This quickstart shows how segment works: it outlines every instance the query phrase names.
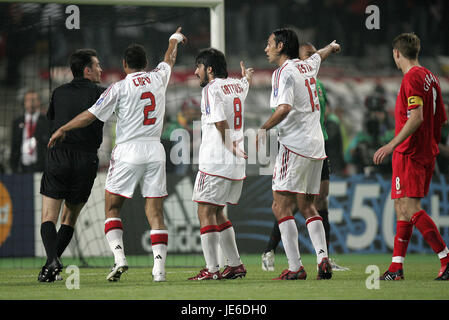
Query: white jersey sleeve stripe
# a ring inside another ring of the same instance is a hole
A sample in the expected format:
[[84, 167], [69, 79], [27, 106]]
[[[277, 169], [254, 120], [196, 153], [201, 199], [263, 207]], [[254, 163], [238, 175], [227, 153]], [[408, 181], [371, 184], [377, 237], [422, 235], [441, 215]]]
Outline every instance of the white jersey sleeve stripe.
[[274, 91], [274, 95], [277, 96], [278, 91], [279, 87], [279, 84], [281, 76], [282, 71], [285, 67], [288, 64], [283, 64], [285, 65], [281, 67], [276, 70], [275, 81]]

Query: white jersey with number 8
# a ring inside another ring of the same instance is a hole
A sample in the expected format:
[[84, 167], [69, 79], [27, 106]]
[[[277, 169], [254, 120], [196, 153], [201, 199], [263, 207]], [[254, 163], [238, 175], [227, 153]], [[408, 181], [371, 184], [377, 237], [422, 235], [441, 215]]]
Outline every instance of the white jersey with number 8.
[[232, 152], [225, 147], [220, 133], [215, 126], [215, 123], [227, 120], [230, 130], [230, 136], [233, 141], [237, 141], [242, 151], [244, 148], [244, 137], [243, 133], [244, 119], [244, 102], [249, 89], [249, 84], [246, 78], [239, 79], [229, 78], [216, 78], [203, 88], [201, 104], [202, 140], [199, 153], [199, 171], [212, 175], [234, 180], [241, 180], [245, 178], [245, 159], [236, 157]]
[[284, 103], [292, 107], [288, 115], [277, 125], [279, 142], [295, 153], [301, 156], [313, 159], [321, 159], [326, 158], [324, 146], [324, 139], [320, 124], [320, 109], [319, 100], [316, 89], [316, 77], [320, 67], [321, 59], [320, 55], [316, 53], [309, 58], [303, 61], [297, 59], [293, 60], [288, 60], [272, 74], [272, 92], [270, 100], [270, 106], [273, 110]]

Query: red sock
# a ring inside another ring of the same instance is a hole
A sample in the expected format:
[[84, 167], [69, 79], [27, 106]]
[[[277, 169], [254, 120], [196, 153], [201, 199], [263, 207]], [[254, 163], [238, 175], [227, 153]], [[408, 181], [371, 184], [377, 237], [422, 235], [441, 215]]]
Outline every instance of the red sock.
[[412, 216], [411, 221], [421, 233], [426, 241], [430, 246], [435, 253], [439, 255], [440, 260], [442, 266], [447, 264], [449, 262], [449, 258], [445, 252], [447, 251], [445, 242], [444, 242], [438, 229], [432, 219], [424, 210], [420, 210]]
[[392, 262], [389, 268], [389, 272], [395, 272], [403, 268], [403, 262], [406, 254], [409, 241], [412, 235], [413, 227], [413, 223], [406, 221], [397, 221], [396, 230], [396, 235], [394, 241], [393, 257]]

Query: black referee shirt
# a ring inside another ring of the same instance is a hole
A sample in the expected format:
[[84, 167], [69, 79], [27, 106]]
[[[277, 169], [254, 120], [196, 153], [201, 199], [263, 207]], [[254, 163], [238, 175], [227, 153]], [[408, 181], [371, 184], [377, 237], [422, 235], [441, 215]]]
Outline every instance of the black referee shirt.
[[[105, 89], [97, 85], [88, 79], [82, 78], [75, 78], [69, 83], [61, 85], [53, 91], [47, 116], [51, 123], [50, 128], [52, 134], [59, 128], [71, 120], [79, 114], [91, 107], [98, 99]], [[104, 123], [97, 119], [87, 127], [77, 129], [67, 132], [64, 140], [59, 145], [70, 149], [79, 150], [96, 153], [102, 142], [103, 134], [103, 127]]]

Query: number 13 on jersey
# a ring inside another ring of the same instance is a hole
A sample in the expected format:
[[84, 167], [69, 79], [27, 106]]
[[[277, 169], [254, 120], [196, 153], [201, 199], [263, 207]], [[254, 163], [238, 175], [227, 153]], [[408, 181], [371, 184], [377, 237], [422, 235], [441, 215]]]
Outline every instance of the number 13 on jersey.
[[[310, 99], [311, 106], [312, 108], [312, 112], [314, 112], [316, 107], [316, 110], [319, 110], [320, 108], [319, 104], [315, 105], [314, 102], [314, 97], [317, 97], [316, 82], [315, 78], [310, 78], [310, 82], [309, 79], [307, 79], [305, 81], [305, 86], [307, 87]], [[313, 92], [311, 86], [313, 85], [313, 87], [314, 85]]]

